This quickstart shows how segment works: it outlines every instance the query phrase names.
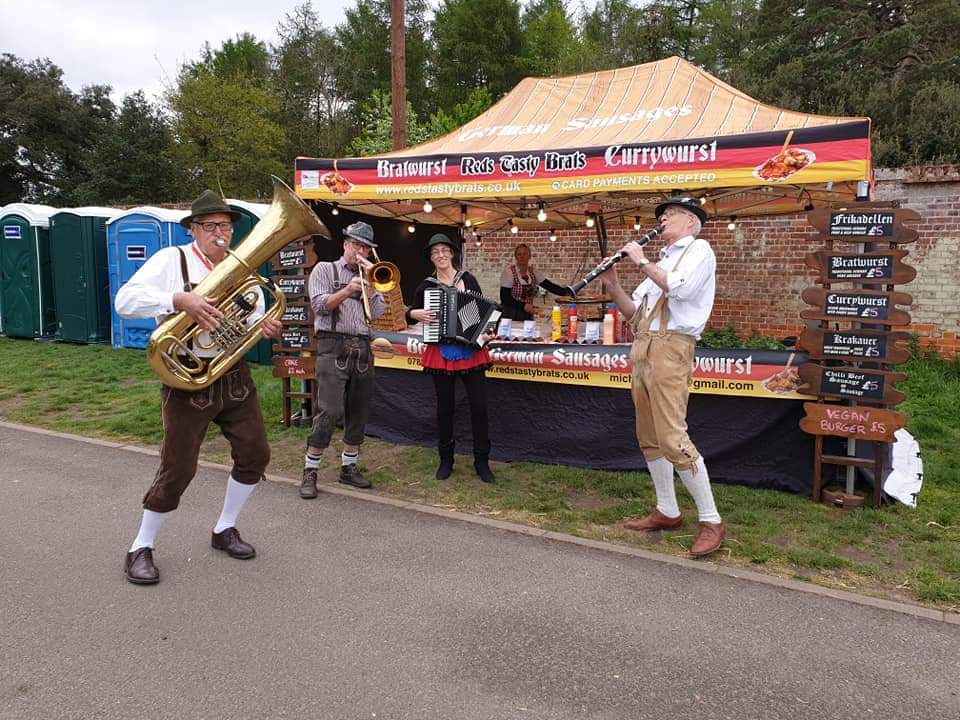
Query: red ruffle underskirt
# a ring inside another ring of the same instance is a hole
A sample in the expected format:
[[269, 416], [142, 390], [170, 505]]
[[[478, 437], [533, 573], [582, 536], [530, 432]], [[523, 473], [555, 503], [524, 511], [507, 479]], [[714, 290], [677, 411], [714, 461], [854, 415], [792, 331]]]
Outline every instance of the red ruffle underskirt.
[[487, 349], [481, 348], [466, 358], [452, 361], [445, 358], [441, 355], [440, 344], [428, 344], [422, 356], [422, 366], [425, 372], [436, 374], [458, 374], [470, 372], [479, 369], [485, 369], [492, 366], [493, 362]]

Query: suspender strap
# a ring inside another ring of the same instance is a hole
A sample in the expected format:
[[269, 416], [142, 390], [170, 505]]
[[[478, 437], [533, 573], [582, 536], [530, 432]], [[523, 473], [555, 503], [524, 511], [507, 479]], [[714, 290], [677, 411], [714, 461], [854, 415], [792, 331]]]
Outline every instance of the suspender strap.
[[191, 292], [194, 287], [189, 281], [189, 275], [187, 265], [186, 256], [182, 248], [178, 247], [178, 249], [180, 255], [181, 277], [183, 284], [183, 292]]
[[[667, 326], [669, 319], [669, 308], [667, 300], [667, 292], [662, 292], [650, 313], [645, 313], [647, 298], [645, 294], [640, 307], [634, 316], [633, 323], [634, 333], [649, 332], [653, 319], [659, 313], [659, 326], [658, 333], [661, 337], [667, 333]], [[670, 271], [675, 272], [688, 250], [696, 243], [696, 239], [685, 247]]]
[[[331, 286], [333, 289], [333, 293], [340, 289], [340, 279], [335, 262], [328, 262], [331, 269]], [[339, 314], [339, 305], [331, 311], [331, 332], [337, 333]]]

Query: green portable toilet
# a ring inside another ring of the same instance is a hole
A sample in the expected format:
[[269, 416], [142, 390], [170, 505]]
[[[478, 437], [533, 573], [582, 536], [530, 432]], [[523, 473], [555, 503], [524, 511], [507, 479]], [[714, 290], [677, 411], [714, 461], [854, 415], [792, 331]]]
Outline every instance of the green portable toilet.
[[0, 331], [11, 337], [39, 338], [53, 336], [56, 326], [56, 320], [50, 264], [49, 239], [49, 217], [58, 211], [50, 206], [14, 203], [0, 208], [0, 225], [4, 231], [0, 243]]
[[[249, 233], [270, 208], [269, 204], [247, 202], [242, 200], [226, 199], [226, 202], [231, 209], [240, 213], [240, 217], [233, 223], [234, 229], [233, 238], [231, 244], [235, 248]], [[247, 352], [245, 358], [248, 362], [266, 365], [272, 365], [272, 341], [263, 339]], [[266, 262], [257, 270], [265, 277], [272, 277], [272, 266], [271, 262]], [[273, 303], [268, 298], [268, 306]]]
[[120, 210], [100, 207], [85, 207], [61, 210], [50, 217], [50, 244], [51, 266], [56, 312], [56, 326], [55, 339], [74, 343], [97, 343], [110, 341], [111, 323], [106, 224], [107, 220], [119, 214]]

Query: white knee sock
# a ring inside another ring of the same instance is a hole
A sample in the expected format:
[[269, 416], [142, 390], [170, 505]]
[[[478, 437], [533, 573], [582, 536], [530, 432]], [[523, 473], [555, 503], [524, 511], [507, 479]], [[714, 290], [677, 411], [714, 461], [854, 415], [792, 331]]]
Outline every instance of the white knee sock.
[[322, 455], [318, 453], [319, 454], [313, 454], [308, 450], [305, 455], [305, 459], [304, 466], [305, 469], [318, 469], [320, 466]]
[[213, 532], [218, 533], [230, 527], [234, 527], [238, 516], [248, 498], [255, 488], [257, 484], [242, 484], [238, 482], [231, 476], [228, 481], [222, 512]]
[[140, 529], [130, 549], [131, 552], [144, 547], [154, 548], [156, 537], [158, 532], [170, 513], [161, 513], [144, 509]]
[[347, 451], [343, 451], [341, 457], [342, 466], [357, 464], [359, 455], [359, 450], [352, 453], [348, 453]]
[[716, 507], [710, 484], [709, 476], [702, 456], [697, 461], [693, 469], [679, 470], [678, 473], [686, 488], [693, 498], [697, 508], [700, 522], [720, 523], [721, 519]]
[[647, 460], [648, 470], [655, 486], [657, 501], [657, 510], [667, 517], [674, 518], [681, 515], [676, 498], [674, 480], [674, 467], [666, 458], [662, 457], [654, 460]]

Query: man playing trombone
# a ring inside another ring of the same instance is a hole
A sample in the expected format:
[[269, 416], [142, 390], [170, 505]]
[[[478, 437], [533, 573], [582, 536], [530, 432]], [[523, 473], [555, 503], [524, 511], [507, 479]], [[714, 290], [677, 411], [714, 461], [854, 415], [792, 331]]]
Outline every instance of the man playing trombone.
[[315, 373], [317, 390], [317, 402], [311, 433], [308, 439], [303, 475], [299, 493], [302, 498], [311, 499], [317, 497], [317, 477], [322, 453], [329, 445], [337, 423], [343, 421], [344, 433], [339, 482], [359, 488], [368, 488], [372, 485], [358, 470], [359, 447], [363, 443], [370, 400], [374, 386], [374, 366], [370, 343], [370, 322], [380, 317], [386, 308], [382, 294], [374, 291], [365, 277], [374, 265], [367, 258], [376, 245], [373, 228], [365, 222], [355, 222], [344, 229], [343, 254], [336, 262], [319, 262], [311, 272], [308, 287], [317, 341]]
[[708, 215], [697, 200], [690, 198], [674, 198], [658, 206], [655, 212], [665, 244], [656, 263], [646, 257], [641, 243], [631, 241], [621, 251], [638, 265], [645, 278], [630, 296], [621, 288], [614, 265], [600, 275], [610, 296], [633, 327], [636, 338], [631, 349], [632, 379], [631, 389], [636, 413], [636, 434], [656, 490], [657, 507], [650, 515], [625, 523], [627, 529], [645, 531], [677, 529], [683, 524], [675, 493], [674, 478], [675, 469], [697, 505], [700, 529], [690, 552], [695, 556], [706, 556], [719, 549], [726, 531], [716, 507], [704, 461], [687, 434], [688, 382], [693, 368], [695, 344], [711, 315], [715, 292], [716, 258], [708, 242], [697, 237]]

